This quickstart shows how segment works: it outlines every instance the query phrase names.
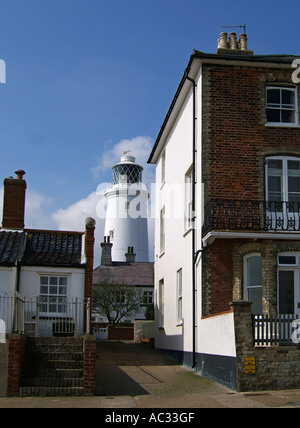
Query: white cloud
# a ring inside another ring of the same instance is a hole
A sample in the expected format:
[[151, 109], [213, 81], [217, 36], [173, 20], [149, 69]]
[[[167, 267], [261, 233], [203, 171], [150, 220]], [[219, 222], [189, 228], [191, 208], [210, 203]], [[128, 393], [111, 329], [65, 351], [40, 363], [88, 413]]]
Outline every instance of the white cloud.
[[[35, 229], [53, 229], [55, 225], [50, 215], [49, 211], [53, 202], [53, 200], [35, 191], [29, 190], [26, 191], [25, 223], [25, 227]], [[3, 199], [3, 186], [0, 189], [0, 207], [1, 217], [2, 219]]]

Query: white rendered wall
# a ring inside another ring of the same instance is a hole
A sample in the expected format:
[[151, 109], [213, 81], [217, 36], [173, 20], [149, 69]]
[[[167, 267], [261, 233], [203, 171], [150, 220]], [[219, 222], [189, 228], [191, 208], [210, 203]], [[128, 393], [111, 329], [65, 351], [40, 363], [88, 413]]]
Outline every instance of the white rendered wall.
[[64, 268], [60, 268], [38, 267], [33, 266], [31, 267], [22, 267], [21, 271], [20, 282], [20, 294], [25, 297], [30, 298], [34, 298], [40, 295], [40, 275], [68, 276], [67, 289], [67, 298], [71, 299], [75, 298], [84, 299], [84, 293], [85, 269]]
[[[160, 349], [176, 350], [190, 352], [192, 351], [192, 267], [191, 263], [192, 243], [192, 232], [185, 229], [184, 209], [185, 205], [185, 177], [192, 165], [193, 111], [193, 101], [192, 92], [190, 92], [176, 121], [165, 145], [165, 181], [162, 182], [162, 152], [156, 168], [156, 213], [155, 246], [156, 261], [155, 266], [156, 332], [156, 347]], [[183, 323], [178, 325], [177, 302], [177, 272], [182, 268], [183, 300]], [[160, 280], [164, 280], [164, 326], [159, 325], [159, 316], [158, 312], [159, 302], [159, 284]], [[161, 253], [160, 244], [160, 212], [165, 206], [165, 250]]]
[[17, 269], [14, 267], [1, 267], [0, 270], [0, 296], [1, 294], [10, 293], [14, 293], [16, 290], [16, 281]]
[[[184, 225], [184, 207], [185, 203], [183, 187], [186, 173], [192, 165], [193, 147], [193, 89], [192, 85], [186, 98], [182, 103], [181, 108], [165, 142], [164, 148], [161, 152], [156, 167], [156, 207], [155, 252], [156, 256], [155, 271], [156, 343], [156, 347], [161, 349], [181, 351], [188, 353], [193, 352], [193, 325], [192, 314], [193, 310], [192, 257], [192, 231], [186, 231]], [[196, 324], [195, 335], [196, 339], [195, 348], [197, 354], [219, 355], [232, 357], [236, 356], [233, 314], [226, 314], [202, 320], [202, 254], [199, 252], [196, 268], [196, 289], [195, 296]], [[195, 80], [197, 85], [196, 90], [196, 195], [196, 226], [195, 237], [197, 250], [203, 250], [202, 237], [204, 188], [202, 182], [202, 71], [200, 67]], [[182, 325], [178, 325], [177, 318], [177, 302], [176, 273], [182, 268], [183, 300], [183, 320]], [[165, 252], [160, 253], [160, 210], [166, 206], [165, 234]], [[164, 280], [164, 326], [159, 325], [159, 284], [160, 280]], [[165, 183], [162, 182], [162, 157], [165, 151]]]

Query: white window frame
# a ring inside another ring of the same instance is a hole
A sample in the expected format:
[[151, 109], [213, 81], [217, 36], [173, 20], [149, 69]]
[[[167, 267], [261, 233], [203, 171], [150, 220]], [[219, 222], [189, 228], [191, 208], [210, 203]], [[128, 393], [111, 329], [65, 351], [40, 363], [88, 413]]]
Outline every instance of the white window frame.
[[[40, 273], [39, 276], [39, 286], [40, 314], [48, 315], [52, 314], [56, 314], [65, 315], [67, 312], [67, 296], [69, 284], [69, 276], [64, 274], [54, 274]], [[46, 283], [42, 284], [42, 278], [48, 278], [47, 285]], [[50, 310], [54, 305], [57, 310]], [[54, 293], [54, 288], [57, 288], [56, 293]], [[57, 282], [57, 284], [51, 284], [51, 282]], [[64, 282], [64, 284], [60, 284], [60, 282]]]
[[281, 202], [289, 202], [289, 200], [288, 196], [290, 192], [289, 191], [288, 181], [289, 177], [288, 172], [288, 162], [291, 161], [296, 161], [300, 163], [300, 157], [280, 156], [271, 156], [266, 158], [266, 200], [269, 201], [269, 182], [268, 184], [269, 172], [268, 161], [277, 160], [283, 161], [282, 162], [283, 167], [282, 170], [282, 187], [281, 191], [282, 195]]
[[183, 289], [182, 284], [183, 276], [183, 272], [182, 268], [177, 271], [176, 275], [177, 295], [177, 325], [180, 326], [182, 325], [183, 321]]
[[160, 253], [161, 255], [164, 254], [165, 250], [165, 211], [166, 213], [165, 206], [160, 210]]
[[[298, 103], [298, 94], [297, 87], [289, 86], [271, 85], [266, 86], [266, 116], [267, 114], [267, 110], [276, 110], [281, 112], [284, 111], [294, 111], [294, 118], [295, 118], [294, 122], [284, 122], [281, 120], [277, 122], [268, 122], [267, 118], [267, 125], [270, 126], [291, 127], [299, 126]], [[294, 93], [294, 97], [295, 103], [292, 109], [287, 106], [282, 103], [282, 90], [290, 91]], [[272, 103], [268, 103], [268, 90], [280, 90], [280, 103], [278, 104]]]
[[147, 306], [148, 305], [152, 305], [153, 303], [153, 291], [151, 290], [144, 290], [143, 293], [143, 305]]
[[193, 202], [193, 168], [191, 167], [185, 175], [185, 207], [184, 211], [185, 221], [185, 231], [187, 231], [193, 228], [194, 223]]
[[159, 281], [158, 288], [158, 327], [160, 328], [164, 328], [164, 279], [162, 279]]
[[165, 149], [162, 154], [161, 161], [161, 188], [164, 185], [166, 176], [166, 154]]
[[[294, 273], [294, 314], [300, 314], [300, 307], [298, 302], [300, 302], [300, 252], [284, 252], [282, 253], [278, 253], [277, 258], [278, 274], [277, 272], [278, 277], [277, 282], [277, 297], [278, 295], [277, 304], [277, 308], [278, 314], [280, 311], [280, 305], [279, 292], [280, 294], [279, 286], [280, 286], [279, 282], [279, 278], [280, 272], [286, 271]], [[283, 256], [290, 257], [295, 257], [295, 263], [286, 263], [280, 262], [280, 257], [285, 257]]]

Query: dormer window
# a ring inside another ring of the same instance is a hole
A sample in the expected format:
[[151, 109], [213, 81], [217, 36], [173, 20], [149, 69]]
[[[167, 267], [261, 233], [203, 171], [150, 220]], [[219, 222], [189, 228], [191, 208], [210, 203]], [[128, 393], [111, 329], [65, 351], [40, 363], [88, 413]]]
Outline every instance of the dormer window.
[[276, 125], [280, 124], [281, 126], [298, 125], [298, 119], [297, 96], [297, 89], [294, 87], [290, 87], [268, 86], [266, 90], [267, 91], [266, 98], [266, 107], [267, 123]]

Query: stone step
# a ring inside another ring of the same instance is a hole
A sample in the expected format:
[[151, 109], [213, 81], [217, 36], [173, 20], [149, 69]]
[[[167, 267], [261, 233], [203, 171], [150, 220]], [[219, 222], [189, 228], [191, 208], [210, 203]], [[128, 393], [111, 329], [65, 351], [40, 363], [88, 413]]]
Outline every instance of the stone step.
[[49, 361], [47, 360], [56, 361], [66, 360], [73, 361], [83, 361], [83, 352], [69, 352], [65, 351], [61, 352], [40, 352], [36, 350], [37, 351], [26, 351], [24, 360], [26, 365], [26, 362], [32, 360], [37, 361], [35, 360], [44, 361]]
[[23, 365], [22, 375], [20, 383], [19, 395], [23, 397], [30, 396], [79, 396], [84, 394], [83, 359], [84, 361], [83, 344], [83, 338], [28, 338]]
[[39, 378], [59, 378], [57, 379], [66, 378], [82, 378], [83, 376], [83, 368], [76, 369], [70, 368], [24, 368], [22, 374], [23, 377], [26, 378], [34, 377]]
[[62, 387], [64, 388], [58, 387], [20, 387], [19, 392], [19, 396], [22, 397], [32, 397], [36, 396], [41, 397], [50, 397], [63, 396], [67, 397], [72, 396], [83, 396], [84, 394], [84, 389], [81, 387]]
[[81, 360], [76, 361], [72, 360], [62, 360], [64, 359], [56, 360], [33, 360], [29, 359], [24, 361], [23, 368], [24, 373], [26, 369], [47, 369], [52, 370], [50, 369], [56, 370], [61, 369], [61, 370], [65, 369], [76, 370], [83, 369], [83, 361]]
[[83, 378], [53, 378], [27, 377], [22, 377], [20, 385], [20, 387], [47, 387], [66, 388], [83, 387]]

